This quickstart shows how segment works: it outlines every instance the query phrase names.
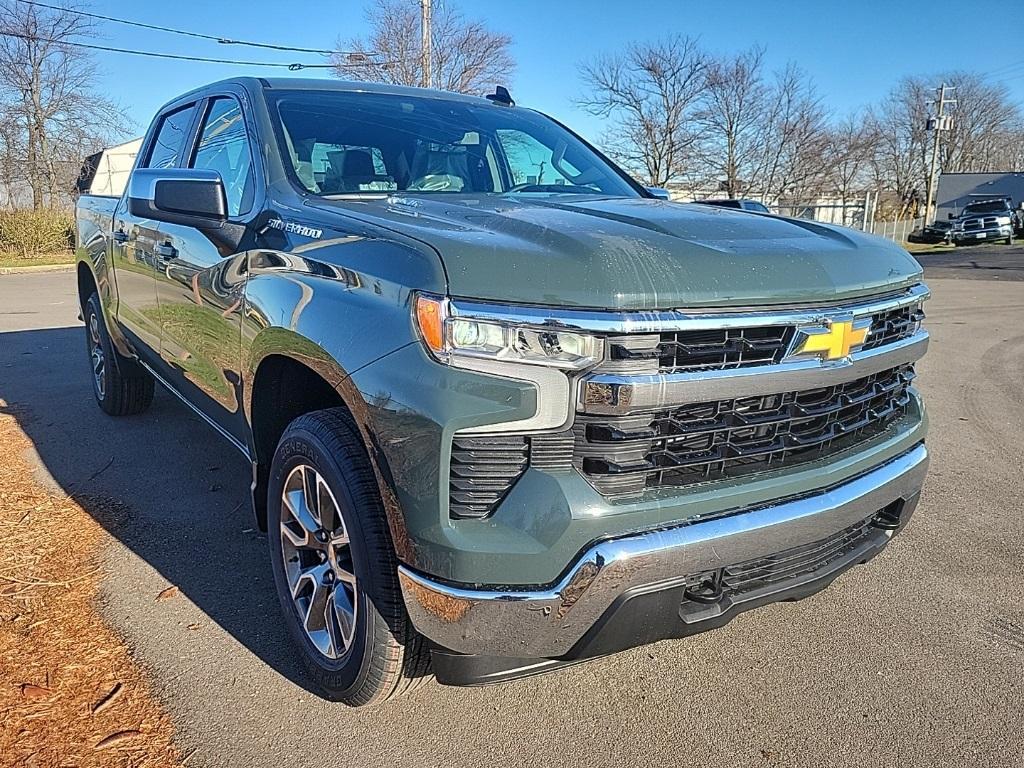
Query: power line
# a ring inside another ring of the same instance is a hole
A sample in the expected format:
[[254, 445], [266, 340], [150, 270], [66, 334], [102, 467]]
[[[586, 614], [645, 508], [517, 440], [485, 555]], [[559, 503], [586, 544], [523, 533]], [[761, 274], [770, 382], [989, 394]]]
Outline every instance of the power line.
[[[8, 31], [0, 31], [0, 36], [17, 38], [28, 41], [43, 42], [101, 51], [168, 59], [207, 63], [284, 68], [293, 71], [318, 68], [343, 68], [362, 66], [358, 64], [315, 64], [266, 62], [243, 60], [222, 59], [119, 48], [107, 46], [47, 38]], [[396, 62], [372, 62], [379, 66], [389, 66]]]
[[[35, 0], [19, 0], [26, 4], [64, 12], [73, 13], [77, 15], [115, 23], [213, 41], [220, 44], [263, 48], [283, 51], [329, 55], [337, 54], [344, 55], [355, 52], [287, 46], [269, 43], [246, 41], [173, 28], [168, 28], [133, 20], [99, 14], [57, 6]], [[381, 55], [364, 53], [361, 55]]]

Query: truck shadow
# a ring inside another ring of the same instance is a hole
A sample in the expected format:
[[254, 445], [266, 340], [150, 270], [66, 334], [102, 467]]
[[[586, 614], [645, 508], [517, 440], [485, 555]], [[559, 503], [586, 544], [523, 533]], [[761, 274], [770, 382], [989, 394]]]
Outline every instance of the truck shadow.
[[[116, 539], [160, 573], [217, 624], [262, 661], [297, 684], [309, 689], [282, 622], [266, 549], [266, 536], [258, 531], [250, 510], [247, 460], [182, 404], [159, 388], [151, 410], [141, 416], [119, 419], [108, 417], [94, 404], [81, 326], [0, 333], [0, 411], [14, 415], [34, 445], [42, 464], [41, 477], [72, 496]], [[141, 588], [121, 581], [117, 590]], [[128, 632], [147, 630], [139, 625]]]

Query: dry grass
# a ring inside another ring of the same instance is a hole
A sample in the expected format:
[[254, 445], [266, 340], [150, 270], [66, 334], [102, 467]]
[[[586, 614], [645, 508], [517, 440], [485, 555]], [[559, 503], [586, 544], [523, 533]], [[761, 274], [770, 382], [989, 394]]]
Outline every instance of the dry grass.
[[0, 211], [0, 252], [9, 257], [15, 257], [30, 262], [35, 256], [54, 253], [69, 252], [73, 245], [74, 213], [68, 210], [46, 208], [37, 210]]
[[181, 765], [181, 759], [172, 741], [172, 724], [150, 693], [147, 682], [123, 641], [104, 622], [95, 608], [100, 566], [98, 551], [108, 534], [73, 498], [50, 492], [35, 482], [25, 452], [30, 444], [12, 415], [0, 413], [0, 574], [0, 763], [3, 767], [128, 766], [139, 768]]

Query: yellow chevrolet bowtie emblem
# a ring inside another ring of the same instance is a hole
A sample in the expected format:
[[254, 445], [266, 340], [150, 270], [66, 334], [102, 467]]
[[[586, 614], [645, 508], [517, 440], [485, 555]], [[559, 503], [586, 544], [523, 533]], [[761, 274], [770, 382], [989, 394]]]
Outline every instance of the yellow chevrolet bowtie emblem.
[[824, 359], [833, 360], [841, 359], [849, 356], [852, 348], [864, 344], [870, 331], [870, 326], [856, 327], [853, 321], [833, 321], [824, 332], [816, 332], [806, 333], [805, 338], [798, 350], [798, 354], [806, 354], [819, 353]]

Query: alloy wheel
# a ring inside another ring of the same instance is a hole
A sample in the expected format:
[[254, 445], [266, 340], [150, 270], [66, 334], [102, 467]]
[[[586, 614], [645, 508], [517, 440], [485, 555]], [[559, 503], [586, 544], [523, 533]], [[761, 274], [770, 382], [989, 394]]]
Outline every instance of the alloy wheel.
[[99, 320], [96, 314], [92, 313], [89, 317], [89, 349], [95, 389], [100, 399], [104, 399], [106, 382], [105, 377], [105, 357], [99, 327]]
[[352, 561], [349, 536], [337, 502], [331, 489], [316, 469], [306, 464], [300, 464], [291, 471], [284, 484], [282, 495], [281, 540], [285, 571], [291, 596], [305, 634], [322, 655], [332, 660], [344, 657], [352, 647], [356, 624], [358, 600], [357, 582]]

